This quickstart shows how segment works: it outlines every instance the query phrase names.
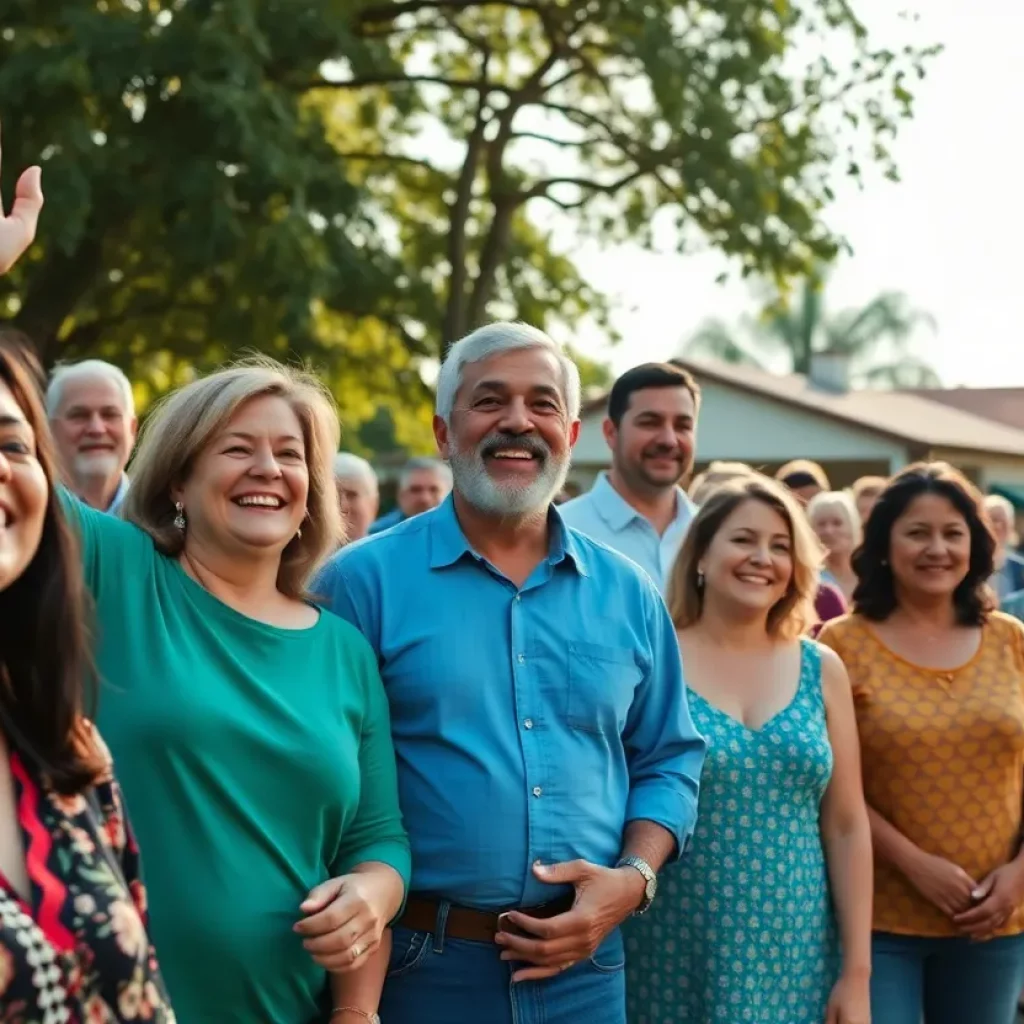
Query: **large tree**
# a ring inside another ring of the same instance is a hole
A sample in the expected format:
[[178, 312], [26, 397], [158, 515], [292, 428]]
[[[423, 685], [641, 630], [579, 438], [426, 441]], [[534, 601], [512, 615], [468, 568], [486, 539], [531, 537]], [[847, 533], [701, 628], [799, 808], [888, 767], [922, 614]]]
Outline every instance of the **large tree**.
[[[400, 0], [363, 6], [353, 28], [365, 44], [362, 59], [328, 68], [321, 85], [336, 93], [349, 136], [348, 158], [362, 161], [385, 206], [397, 183], [423, 214], [397, 242], [412, 257], [404, 261], [445, 304], [440, 335], [449, 342], [486, 318], [491, 310], [526, 301], [549, 281], [544, 267], [512, 262], [524, 232], [564, 214], [562, 221], [605, 242], [650, 241], [659, 212], [674, 220], [679, 248], [708, 243], [739, 259], [744, 269], [786, 279], [835, 254], [838, 242], [821, 219], [836, 173], [858, 175], [865, 158], [881, 161], [888, 175], [897, 175], [886, 144], [913, 106], [909, 84], [930, 51], [876, 49], [846, 0], [429, 0]], [[404, 104], [418, 131], [410, 135], [352, 136], [353, 95], [363, 116], [388, 102]], [[571, 322], [578, 313], [570, 292], [548, 306]], [[835, 63], [820, 52], [846, 54]]]
[[[544, 325], [608, 319], [607, 303], [583, 279], [572, 260], [571, 243], [581, 230], [608, 242], [648, 239], [659, 210], [676, 219], [681, 246], [703, 240], [739, 257], [744, 266], [786, 277], [837, 246], [821, 219], [832, 167], [853, 172], [863, 146], [887, 164], [883, 142], [912, 107], [907, 75], [924, 55], [874, 50], [844, 0], [644, 0], [401, 0], [384, 4], [354, 0], [102, 0], [0, 0], [0, 92], [9, 170], [42, 159], [47, 202], [38, 246], [0, 286], [0, 310], [33, 336], [47, 361], [96, 353], [112, 356], [155, 391], [246, 349], [309, 358], [326, 369], [343, 404], [366, 417], [378, 402], [418, 404], [414, 419], [422, 425], [421, 364], [440, 355], [444, 344], [489, 316], [517, 316]], [[821, 59], [801, 70], [798, 48], [841, 36], [852, 44], [842, 68]], [[835, 128], [845, 113], [850, 123], [841, 147]]]
[[746, 318], [734, 327], [717, 320], [706, 321], [685, 345], [685, 353], [696, 357], [709, 356], [729, 363], [752, 365], [766, 370], [784, 368], [790, 373], [809, 374], [813, 355], [822, 352], [841, 353], [848, 358], [854, 383], [864, 386], [900, 388], [933, 387], [942, 384], [934, 370], [910, 349], [911, 337], [920, 326], [935, 328], [932, 316], [913, 307], [905, 294], [885, 291], [863, 306], [828, 315], [824, 302], [824, 274], [820, 271], [804, 279], [794, 297], [789, 292], [773, 297], [759, 316]]

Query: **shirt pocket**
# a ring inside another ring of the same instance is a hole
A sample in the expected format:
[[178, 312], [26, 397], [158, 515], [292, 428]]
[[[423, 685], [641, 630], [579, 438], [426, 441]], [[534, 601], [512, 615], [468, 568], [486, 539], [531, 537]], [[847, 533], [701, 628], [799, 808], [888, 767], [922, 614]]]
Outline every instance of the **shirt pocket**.
[[571, 729], [601, 735], [621, 735], [637, 688], [643, 678], [633, 649], [573, 641], [569, 644], [568, 664], [567, 724]]

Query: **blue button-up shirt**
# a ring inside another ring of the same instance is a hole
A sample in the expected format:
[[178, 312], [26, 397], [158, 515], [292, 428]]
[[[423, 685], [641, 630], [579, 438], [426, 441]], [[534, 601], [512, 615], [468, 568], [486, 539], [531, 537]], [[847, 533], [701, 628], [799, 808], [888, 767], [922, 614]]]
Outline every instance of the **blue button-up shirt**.
[[626, 822], [645, 818], [667, 828], [683, 851], [693, 828], [704, 745], [690, 720], [676, 636], [664, 604], [650, 580], [629, 561], [567, 528], [552, 510], [550, 554], [519, 589], [468, 545], [450, 497], [439, 507], [344, 549], [331, 560], [315, 587], [327, 606], [359, 627], [377, 653], [390, 704], [403, 812], [412, 843], [413, 890], [479, 908], [535, 905], [553, 898], [552, 889], [534, 878], [530, 865], [582, 858], [607, 866], [617, 861]]
[[620, 552], [642, 567], [665, 593], [673, 565], [696, 508], [681, 488], [676, 488], [676, 514], [664, 532], [660, 536], [649, 520], [629, 504], [610, 482], [606, 474], [602, 472], [589, 492], [567, 502], [559, 508], [567, 525]]

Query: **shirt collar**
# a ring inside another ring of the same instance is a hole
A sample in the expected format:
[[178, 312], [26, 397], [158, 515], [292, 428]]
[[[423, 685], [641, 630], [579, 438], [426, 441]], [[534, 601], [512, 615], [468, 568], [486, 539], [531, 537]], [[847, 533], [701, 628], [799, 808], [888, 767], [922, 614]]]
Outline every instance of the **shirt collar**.
[[118, 488], [107, 510], [106, 511], [111, 514], [116, 513], [126, 497], [130, 485], [128, 476], [122, 472]]
[[[611, 529], [617, 532], [624, 529], [635, 520], [640, 520], [644, 518], [612, 485], [606, 472], [601, 472], [592, 488], [591, 493], [595, 508]], [[673, 522], [686, 524], [693, 516], [695, 506], [683, 490], [676, 486], [676, 511]]]
[[[445, 501], [432, 512], [423, 515], [430, 515], [430, 569], [450, 567], [467, 555], [475, 559], [481, 558], [467, 542], [458, 521], [454, 505], [454, 494], [449, 494]], [[548, 562], [553, 567], [565, 561], [569, 561], [580, 575], [588, 576], [586, 555], [578, 538], [565, 524], [554, 505], [549, 508], [550, 542]]]

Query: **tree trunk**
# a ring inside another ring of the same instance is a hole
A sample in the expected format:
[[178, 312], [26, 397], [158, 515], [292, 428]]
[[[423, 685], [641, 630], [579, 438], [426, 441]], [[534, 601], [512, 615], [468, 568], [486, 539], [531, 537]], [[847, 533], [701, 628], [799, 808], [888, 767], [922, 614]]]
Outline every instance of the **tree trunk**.
[[497, 274], [506, 257], [513, 217], [521, 201], [517, 195], [499, 195], [494, 198], [494, 214], [480, 255], [479, 268], [467, 312], [467, 322], [471, 329], [482, 325], [485, 319], [487, 306], [493, 295]]
[[467, 231], [470, 214], [473, 188], [485, 142], [486, 117], [485, 112], [486, 94], [481, 93], [476, 120], [467, 142], [466, 155], [458, 178], [455, 201], [452, 207], [447, 245], [447, 253], [450, 269], [448, 299], [442, 326], [442, 352], [466, 333], [466, 305], [468, 297], [468, 269], [466, 265]]

